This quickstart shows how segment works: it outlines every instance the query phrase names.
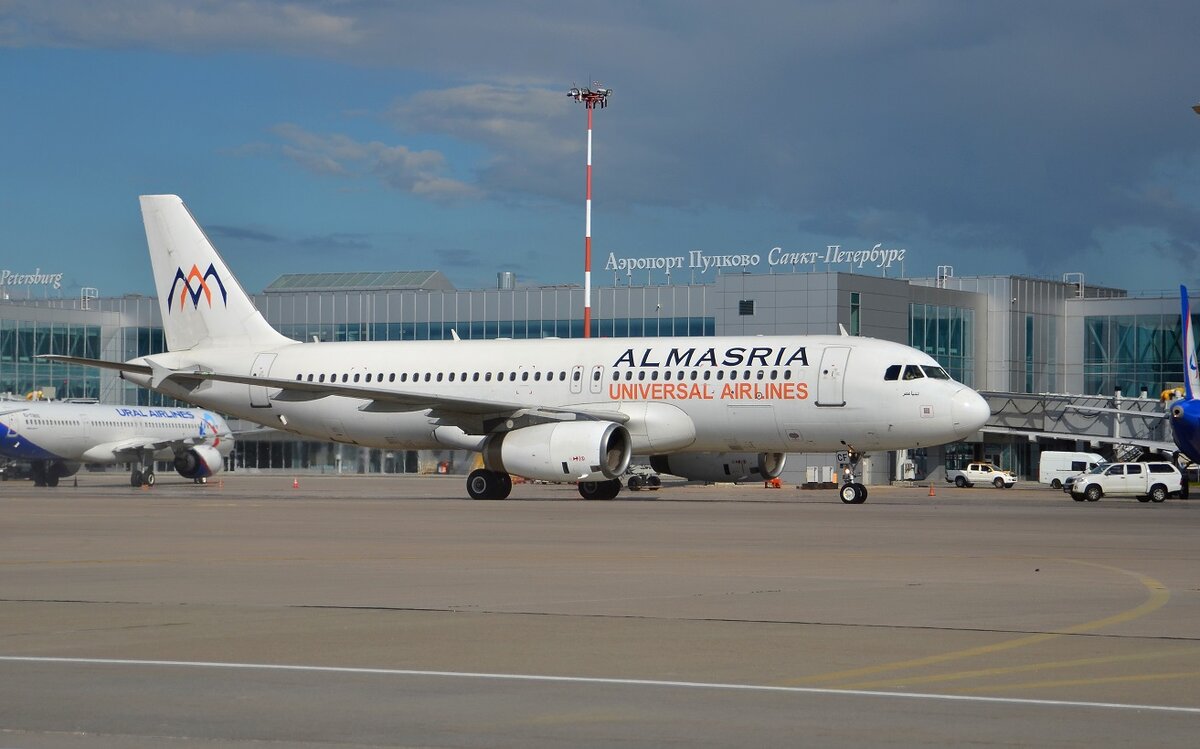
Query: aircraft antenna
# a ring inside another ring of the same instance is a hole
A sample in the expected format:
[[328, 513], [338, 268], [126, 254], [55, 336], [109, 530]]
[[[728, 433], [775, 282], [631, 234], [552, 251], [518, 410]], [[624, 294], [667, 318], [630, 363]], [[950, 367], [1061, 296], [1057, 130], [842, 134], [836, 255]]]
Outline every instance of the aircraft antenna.
[[587, 112], [587, 150], [586, 173], [585, 227], [584, 298], [583, 338], [590, 338], [591, 308], [591, 200], [593, 112], [595, 108], [606, 108], [611, 89], [603, 87], [597, 82], [592, 82], [592, 88], [582, 88], [575, 86], [568, 90], [567, 95], [576, 101], [584, 104]]

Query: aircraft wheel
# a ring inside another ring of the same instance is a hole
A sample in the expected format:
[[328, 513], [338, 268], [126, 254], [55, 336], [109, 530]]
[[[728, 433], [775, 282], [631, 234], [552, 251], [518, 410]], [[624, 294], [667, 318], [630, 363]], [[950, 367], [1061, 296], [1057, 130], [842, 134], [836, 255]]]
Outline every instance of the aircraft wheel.
[[507, 499], [511, 492], [513, 484], [511, 476], [506, 473], [500, 473], [495, 473], [497, 484], [492, 498], [500, 500]]
[[1084, 493], [1086, 500], [1090, 502], [1095, 502], [1099, 500], [1103, 493], [1099, 485], [1091, 485], [1086, 488]]
[[956, 487], [961, 488], [965, 488], [967, 484], [965, 477], [961, 476], [957, 476], [954, 481]]
[[648, 487], [652, 490], [657, 490], [661, 485], [661, 478], [656, 475], [652, 475], [647, 478], [647, 483]]
[[578, 490], [582, 498], [590, 500], [610, 500], [615, 499], [619, 492], [621, 487], [620, 481], [615, 479], [606, 481], [582, 481], [578, 483]]
[[156, 476], [154, 472], [149, 470], [144, 473], [142, 479], [145, 486], [152, 487], [156, 484]]
[[48, 472], [46, 479], [46, 486], [51, 487], [56, 487], [59, 483], [59, 476], [52, 472]]
[[839, 490], [839, 495], [843, 504], [858, 504], [862, 501], [860, 492], [857, 484], [849, 483], [851, 484], [844, 484]]
[[468, 476], [467, 483], [468, 494], [473, 499], [494, 499], [499, 492], [500, 484], [497, 473], [487, 469], [476, 469]]
[[638, 476], [634, 475], [629, 478], [627, 484], [629, 490], [634, 491], [639, 491], [642, 487], [642, 479]]
[[859, 493], [857, 503], [860, 504], [865, 502], [868, 496], [868, 490], [865, 485], [860, 483], [856, 483], [855, 485]]
[[135, 469], [131, 471], [130, 482], [131, 486], [136, 487], [140, 486], [142, 483], [142, 475], [141, 471]]

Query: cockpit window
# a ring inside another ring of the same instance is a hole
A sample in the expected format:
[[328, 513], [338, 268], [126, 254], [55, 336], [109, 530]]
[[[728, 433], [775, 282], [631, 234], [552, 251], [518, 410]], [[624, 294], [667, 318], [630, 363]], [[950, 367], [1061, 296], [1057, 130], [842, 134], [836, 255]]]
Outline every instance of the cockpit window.
[[922, 368], [928, 378], [947, 380], [952, 379], [945, 370], [940, 367], [928, 365], [924, 365]]
[[913, 380], [922, 378], [925, 376], [918, 365], [907, 365], [904, 370], [903, 377], [904, 380]]
[[883, 378], [887, 381], [894, 381], [899, 379], [902, 366], [897, 364], [889, 366], [885, 372], [885, 377]]

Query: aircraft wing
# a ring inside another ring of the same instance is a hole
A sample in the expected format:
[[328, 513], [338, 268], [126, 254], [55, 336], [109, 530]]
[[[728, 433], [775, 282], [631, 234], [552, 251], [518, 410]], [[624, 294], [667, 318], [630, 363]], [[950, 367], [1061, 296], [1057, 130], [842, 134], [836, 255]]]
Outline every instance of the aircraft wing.
[[27, 410], [27, 406], [19, 406], [21, 407], [0, 408], [0, 416], [2, 416]]
[[185, 387], [197, 385], [203, 381], [217, 381], [282, 390], [274, 399], [280, 401], [303, 401], [335, 396], [354, 398], [369, 401], [362, 410], [373, 411], [414, 411], [427, 409], [453, 423], [458, 423], [461, 416], [472, 422], [488, 417], [501, 418], [512, 416], [539, 416], [552, 420], [583, 419], [626, 423], [630, 416], [618, 410], [609, 410], [550, 406], [409, 391], [399, 391], [356, 384], [324, 383], [230, 374], [203, 370], [174, 370], [151, 365], [138, 365], [57, 355], [44, 355], [37, 357], [55, 361], [107, 368], [150, 376], [153, 387], [169, 379]]
[[142, 438], [134, 438], [95, 445], [84, 452], [84, 458], [102, 459], [110, 454], [119, 460], [135, 460], [142, 451], [153, 453], [168, 448], [174, 450], [186, 448], [205, 443], [205, 437], [198, 435], [182, 438], [157, 440]]

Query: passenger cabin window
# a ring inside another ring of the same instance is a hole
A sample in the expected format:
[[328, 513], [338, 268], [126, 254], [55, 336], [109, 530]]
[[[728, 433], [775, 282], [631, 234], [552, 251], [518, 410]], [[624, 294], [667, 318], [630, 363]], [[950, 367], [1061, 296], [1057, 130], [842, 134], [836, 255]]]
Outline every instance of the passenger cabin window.
[[889, 366], [885, 372], [884, 380], [889, 381], [898, 380], [902, 369], [902, 365], [897, 364]]
[[917, 365], [907, 365], [904, 370], [903, 379], [906, 380], [912, 380], [924, 378], [924, 375], [921, 370]]

